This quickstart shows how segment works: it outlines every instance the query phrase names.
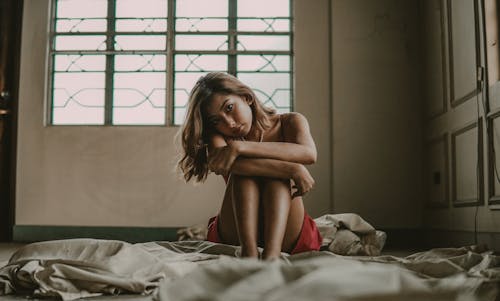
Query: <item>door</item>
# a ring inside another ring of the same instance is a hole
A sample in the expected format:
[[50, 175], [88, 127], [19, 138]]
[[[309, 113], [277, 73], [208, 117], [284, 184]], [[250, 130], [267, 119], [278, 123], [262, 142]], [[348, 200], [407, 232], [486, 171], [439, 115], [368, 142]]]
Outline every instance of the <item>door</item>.
[[23, 1], [19, 0], [0, 0], [0, 241], [8, 241], [12, 239], [12, 227], [14, 223], [15, 177], [16, 132], [17, 106], [19, 77], [20, 53], [20, 43], [22, 19], [22, 7]]

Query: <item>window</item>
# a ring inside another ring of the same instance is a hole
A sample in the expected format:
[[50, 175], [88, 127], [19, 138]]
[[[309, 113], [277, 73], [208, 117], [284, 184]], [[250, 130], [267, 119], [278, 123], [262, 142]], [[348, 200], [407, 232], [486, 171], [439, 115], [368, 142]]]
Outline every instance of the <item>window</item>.
[[50, 105], [49, 120], [52, 125], [178, 125], [183, 122], [189, 91], [200, 76], [211, 71], [225, 71], [237, 76], [254, 90], [261, 101], [283, 113], [292, 110], [292, 21], [290, 0], [53, 0], [50, 48]]

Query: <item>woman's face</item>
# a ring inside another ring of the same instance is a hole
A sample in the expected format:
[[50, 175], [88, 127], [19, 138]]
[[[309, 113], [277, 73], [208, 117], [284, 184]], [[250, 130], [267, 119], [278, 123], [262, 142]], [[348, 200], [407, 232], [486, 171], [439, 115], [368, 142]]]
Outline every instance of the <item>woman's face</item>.
[[208, 123], [221, 134], [227, 137], [246, 137], [250, 131], [252, 126], [253, 116], [250, 104], [244, 99], [239, 96], [235, 95], [215, 94], [205, 107], [205, 111]]

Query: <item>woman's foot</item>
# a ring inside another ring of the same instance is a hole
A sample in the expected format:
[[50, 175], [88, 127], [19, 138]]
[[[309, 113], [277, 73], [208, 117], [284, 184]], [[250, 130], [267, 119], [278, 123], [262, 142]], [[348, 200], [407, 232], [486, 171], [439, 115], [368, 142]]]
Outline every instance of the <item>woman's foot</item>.
[[248, 258], [258, 258], [259, 254], [258, 249], [255, 247], [242, 247], [241, 250], [241, 257]]
[[281, 255], [281, 251], [279, 250], [275, 251], [266, 249], [265, 248], [262, 254], [262, 259], [266, 261], [272, 261], [277, 260], [279, 259]]

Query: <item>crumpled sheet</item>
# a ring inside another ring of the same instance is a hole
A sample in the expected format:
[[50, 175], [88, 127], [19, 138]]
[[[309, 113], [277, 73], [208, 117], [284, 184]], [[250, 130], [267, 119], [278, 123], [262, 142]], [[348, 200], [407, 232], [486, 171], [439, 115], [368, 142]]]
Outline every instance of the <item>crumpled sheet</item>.
[[183, 253], [165, 248], [155, 243], [137, 244], [133, 245], [122, 241], [87, 239], [71, 239], [69, 240], [49, 241], [30, 244], [25, 246], [14, 253], [6, 266], [0, 268], [0, 295], [15, 294], [28, 294], [38, 296], [57, 296], [64, 300], [70, 300], [107, 294], [115, 295], [126, 292], [130, 293], [149, 294], [155, 291], [161, 279], [176, 279], [192, 271], [198, 266], [197, 262], [218, 257], [202, 253]]
[[[323, 238], [322, 247], [323, 250], [328, 250], [336, 254], [343, 255], [364, 255], [375, 256], [380, 254], [385, 244], [386, 238], [386, 233], [382, 231], [377, 230], [371, 225], [358, 215], [353, 213], [344, 213], [342, 214], [327, 214], [319, 217], [314, 220]], [[177, 233], [177, 238], [179, 241], [190, 240], [206, 240], [207, 234], [207, 225], [199, 224], [190, 227], [179, 229]]]
[[322, 245], [327, 247], [328, 250], [336, 254], [343, 255], [363, 255], [376, 256], [380, 254], [385, 244], [386, 238], [386, 233], [382, 231], [377, 230], [371, 225], [358, 215], [353, 213], [344, 213], [342, 214], [327, 214], [317, 218], [314, 220], [323, 238]]
[[369, 301], [420, 300], [493, 301], [497, 298], [500, 284], [500, 257], [480, 247], [446, 248], [417, 253], [404, 258], [389, 256], [340, 256], [328, 251], [303, 253], [294, 255], [282, 254], [282, 259], [270, 262], [238, 258], [239, 247], [202, 241], [154, 242], [133, 244], [117, 241], [86, 239], [43, 242], [27, 245], [13, 255], [8, 265], [0, 269], [0, 294], [27, 293], [37, 296], [58, 296], [64, 300], [68, 300], [105, 294], [133, 293], [150, 294], [158, 301], [231, 300], [259, 301], [264, 300], [357, 300]]
[[[481, 247], [473, 247], [433, 249], [403, 258], [391, 256], [342, 256], [329, 252], [308, 252], [289, 256], [283, 253], [282, 260], [270, 262], [224, 256], [200, 267], [182, 278], [160, 284], [156, 300], [167, 301], [190, 301], [201, 300], [208, 301], [229, 300], [268, 301], [281, 300], [304, 301], [308, 300], [391, 301], [409, 300], [458, 301], [493, 301], [499, 299], [498, 293], [500, 289], [500, 257]], [[237, 247], [225, 245], [216, 245], [214, 251], [223, 246], [226, 255], [236, 254]], [[203, 244], [212, 244], [207, 242], [199, 242]]]

